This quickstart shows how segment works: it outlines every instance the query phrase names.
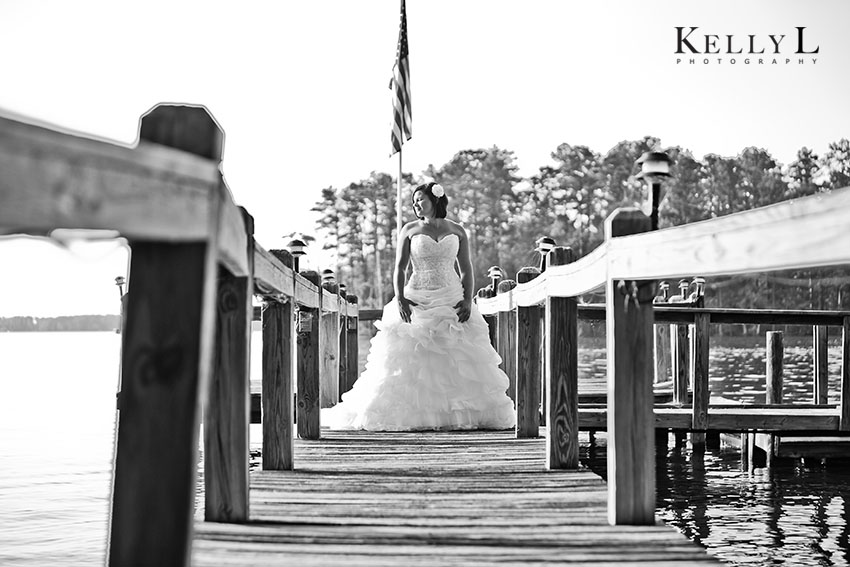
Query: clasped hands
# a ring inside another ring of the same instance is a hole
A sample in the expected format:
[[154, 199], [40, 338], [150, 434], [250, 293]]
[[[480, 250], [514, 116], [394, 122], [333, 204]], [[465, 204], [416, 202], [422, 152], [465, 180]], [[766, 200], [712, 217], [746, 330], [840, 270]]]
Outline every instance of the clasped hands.
[[[402, 297], [398, 299], [399, 312], [402, 320], [407, 323], [410, 323], [411, 319], [411, 307], [418, 305], [414, 302]], [[471, 300], [463, 299], [454, 306], [458, 314], [458, 319], [460, 323], [466, 322], [469, 318], [471, 311]]]

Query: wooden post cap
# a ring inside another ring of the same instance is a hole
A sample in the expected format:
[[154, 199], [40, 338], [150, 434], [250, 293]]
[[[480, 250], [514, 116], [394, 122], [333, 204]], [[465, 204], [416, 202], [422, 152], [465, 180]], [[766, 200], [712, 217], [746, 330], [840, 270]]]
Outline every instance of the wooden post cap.
[[500, 281], [498, 286], [497, 293], [504, 293], [511, 290], [515, 288], [517, 284], [516, 281], [509, 279]]
[[293, 257], [291, 253], [287, 250], [283, 249], [272, 249], [268, 251], [278, 260], [285, 266], [291, 268], [293, 267]]
[[569, 264], [575, 260], [575, 256], [574, 252], [570, 247], [562, 246], [554, 246], [548, 253], [546, 257], [548, 267]]
[[141, 116], [139, 130], [139, 140], [163, 145], [182, 150], [217, 162], [222, 160], [224, 144], [224, 132], [212, 115], [205, 107], [198, 105], [176, 104], [158, 104]]
[[624, 236], [651, 231], [651, 223], [650, 218], [639, 209], [635, 207], [621, 207], [612, 212], [605, 220], [605, 234], [606, 240], [615, 237]]
[[530, 281], [536, 277], [541, 273], [539, 269], [535, 267], [522, 267], [517, 273], [516, 280], [518, 284], [526, 283]]

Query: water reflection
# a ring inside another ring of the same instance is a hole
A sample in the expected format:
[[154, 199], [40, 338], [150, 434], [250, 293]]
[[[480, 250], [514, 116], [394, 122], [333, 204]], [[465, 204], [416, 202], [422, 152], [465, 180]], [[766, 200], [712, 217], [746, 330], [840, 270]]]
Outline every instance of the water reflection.
[[[819, 459], [777, 460], [770, 469], [758, 464], [750, 472], [741, 462], [740, 449], [723, 444], [720, 449], [697, 452], [670, 434], [666, 449], [656, 453], [657, 515], [718, 558], [733, 565], [750, 566], [784, 565], [799, 566], [850, 566], [850, 461], [825, 463]], [[763, 337], [713, 338], [710, 356], [710, 390], [712, 395], [747, 403], [765, 403], [765, 341]], [[784, 398], [786, 403], [813, 403], [813, 371], [811, 337], [785, 337]], [[606, 439], [604, 433], [597, 433], [595, 443], [583, 437], [580, 455], [583, 463], [602, 476], [606, 476]], [[580, 352], [580, 375], [604, 378], [605, 346], [588, 341]], [[834, 343], [829, 347], [829, 401], [836, 404], [840, 396], [840, 346]]]
[[[850, 477], [843, 466], [824, 465], [821, 461], [781, 461], [770, 469], [756, 467], [751, 473], [741, 469], [739, 450], [727, 446], [703, 453], [693, 451], [691, 447], [677, 448], [671, 435], [668, 451], [657, 451], [656, 458], [657, 516], [675, 527], [690, 539], [707, 548], [711, 554], [733, 565], [762, 566], [779, 564], [796, 566], [819, 565], [850, 566]], [[580, 455], [583, 463], [602, 476], [606, 473], [606, 440], [604, 434], [597, 434], [595, 443], [582, 443]]]

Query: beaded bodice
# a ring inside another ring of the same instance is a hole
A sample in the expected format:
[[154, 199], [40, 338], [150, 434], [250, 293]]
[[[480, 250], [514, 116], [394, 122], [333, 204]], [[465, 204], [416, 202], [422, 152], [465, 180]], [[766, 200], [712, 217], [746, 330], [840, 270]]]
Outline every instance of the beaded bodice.
[[419, 233], [410, 237], [410, 256], [413, 269], [408, 285], [415, 289], [439, 289], [459, 281], [459, 277], [454, 268], [459, 246], [459, 240], [456, 234], [448, 234], [437, 240], [425, 234]]

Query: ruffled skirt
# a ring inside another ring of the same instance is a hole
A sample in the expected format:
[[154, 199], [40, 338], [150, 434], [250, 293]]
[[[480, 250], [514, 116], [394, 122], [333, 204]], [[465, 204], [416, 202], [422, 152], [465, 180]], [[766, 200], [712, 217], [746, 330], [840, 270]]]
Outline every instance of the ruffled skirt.
[[349, 392], [342, 395], [342, 402], [333, 407], [321, 410], [320, 425], [334, 429], [360, 429], [378, 431], [491, 429], [514, 428], [516, 416], [513, 401], [505, 394], [509, 384], [508, 376], [498, 367], [502, 360], [490, 343], [487, 324], [474, 304], [468, 321], [460, 324], [454, 306], [462, 299], [462, 286], [458, 283], [436, 290], [405, 289], [405, 297], [418, 304], [412, 308], [411, 324], [401, 320], [395, 298], [384, 307], [382, 319], [374, 324], [379, 330], [372, 340], [365, 369]]

